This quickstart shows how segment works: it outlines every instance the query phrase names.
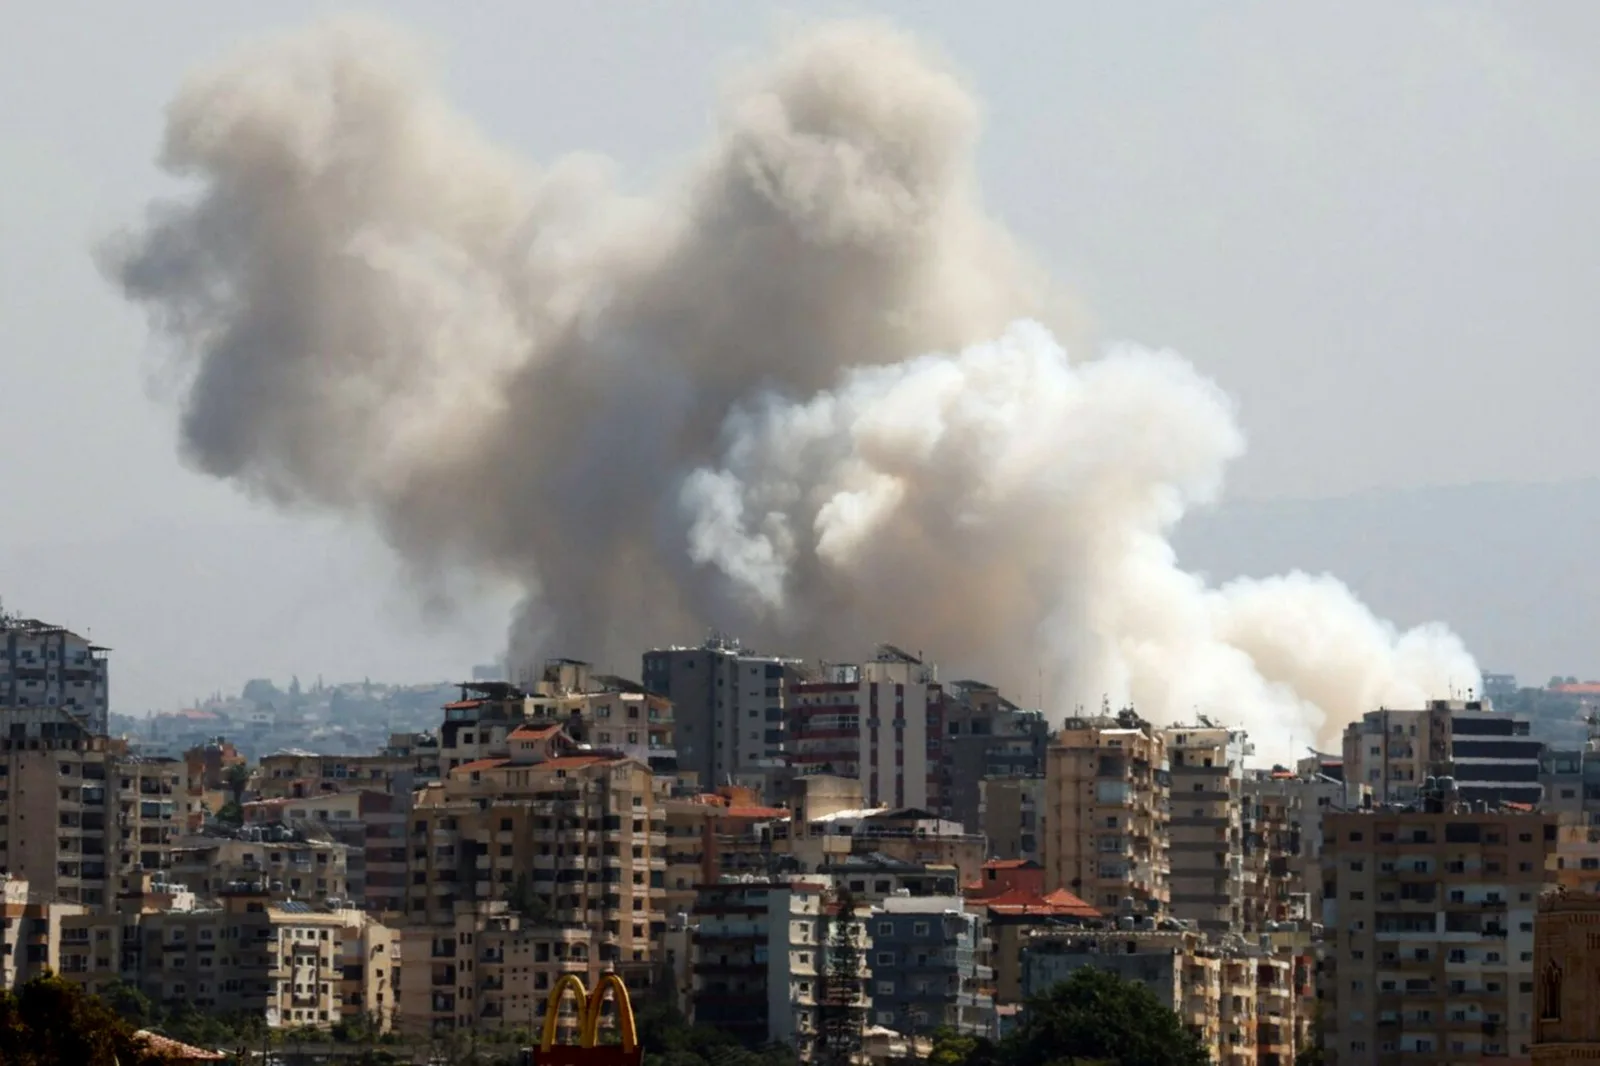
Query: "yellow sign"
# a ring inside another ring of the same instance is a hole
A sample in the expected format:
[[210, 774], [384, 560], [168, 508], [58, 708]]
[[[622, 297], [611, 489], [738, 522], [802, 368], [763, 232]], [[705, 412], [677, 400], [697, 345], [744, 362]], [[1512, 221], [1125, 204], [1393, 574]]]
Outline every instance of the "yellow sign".
[[[636, 1024], [626, 985], [615, 972], [602, 975], [593, 992], [589, 993], [581, 979], [575, 974], [563, 974], [550, 992], [539, 1048], [534, 1060], [538, 1066], [640, 1066], [643, 1056], [638, 1043]], [[556, 1045], [560, 1007], [569, 989], [576, 995], [579, 1019], [579, 1045]], [[600, 1045], [597, 1040], [608, 990], [614, 999], [621, 1046]]]

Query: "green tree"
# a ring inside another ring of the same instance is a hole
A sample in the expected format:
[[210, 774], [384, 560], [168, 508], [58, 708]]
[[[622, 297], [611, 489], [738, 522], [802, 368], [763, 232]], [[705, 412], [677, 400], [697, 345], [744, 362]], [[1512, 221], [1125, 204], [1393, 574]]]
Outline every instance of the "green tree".
[[142, 1041], [134, 1039], [134, 1029], [107, 1004], [85, 993], [78, 985], [49, 974], [29, 980], [15, 993], [0, 990], [0, 1061], [9, 1066], [162, 1066], [170, 1061], [150, 1051]]
[[1211, 1057], [1199, 1039], [1183, 1026], [1175, 1012], [1160, 1002], [1148, 988], [1105, 970], [1086, 967], [1075, 971], [1070, 978], [1026, 1002], [1018, 1029], [999, 1045], [999, 1061], [1016, 1066], [1087, 1066], [1091, 1063], [1104, 1063], [1110, 1066], [1208, 1066]]

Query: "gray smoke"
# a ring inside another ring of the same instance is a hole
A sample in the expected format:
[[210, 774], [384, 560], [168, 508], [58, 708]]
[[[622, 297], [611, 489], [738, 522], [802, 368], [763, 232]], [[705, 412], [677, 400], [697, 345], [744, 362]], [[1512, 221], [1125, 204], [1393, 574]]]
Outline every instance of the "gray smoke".
[[619, 663], [715, 624], [773, 651], [855, 656], [880, 639], [920, 648], [1018, 687], [1042, 675], [1049, 707], [1131, 698], [1156, 721], [1204, 710], [1251, 727], [1265, 744], [1302, 740], [1379, 702], [1416, 700], [1476, 675], [1458, 641], [1440, 629], [1395, 633], [1332, 579], [1301, 575], [1212, 589], [1177, 567], [1166, 537], [1187, 507], [1213, 499], [1243, 442], [1226, 398], [1177, 356], [1125, 350], [1077, 363], [1061, 348], [1064, 302], [980, 205], [971, 169], [978, 110], [956, 77], [908, 39], [878, 24], [829, 24], [791, 41], [729, 89], [715, 137], [667, 188], [642, 199], [619, 194], [602, 159], [573, 156], [538, 169], [499, 150], [439, 98], [413, 43], [380, 23], [342, 21], [264, 44], [190, 78], [170, 108], [162, 164], [196, 186], [106, 249], [105, 268], [130, 298], [146, 305], [182, 384], [182, 445], [193, 463], [279, 504], [359, 515], [373, 522], [421, 579], [465, 569], [526, 593], [510, 642], [517, 661], [563, 652]]

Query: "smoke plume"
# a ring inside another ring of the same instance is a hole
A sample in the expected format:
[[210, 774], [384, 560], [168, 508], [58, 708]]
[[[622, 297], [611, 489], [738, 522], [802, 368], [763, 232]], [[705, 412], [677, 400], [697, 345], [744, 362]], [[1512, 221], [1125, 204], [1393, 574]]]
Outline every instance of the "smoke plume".
[[170, 107], [161, 163], [193, 186], [104, 249], [103, 266], [127, 296], [147, 307], [180, 390], [182, 447], [193, 464], [281, 506], [334, 511], [370, 520], [419, 577], [463, 571], [516, 585], [525, 595], [510, 641], [517, 660], [562, 652], [618, 664], [714, 625], [771, 651], [850, 658], [888, 639], [1005, 683], [1024, 700], [1041, 681], [1049, 709], [1129, 700], [1158, 723], [1204, 712], [1251, 729], [1266, 754], [1284, 755], [1365, 709], [1417, 701], [1477, 675], [1461, 644], [1442, 628], [1396, 632], [1332, 578], [1298, 575], [1212, 587], [1178, 567], [1167, 536], [1187, 509], [1213, 500], [1244, 442], [1226, 396], [1177, 355], [1126, 348], [1079, 360], [1063, 350], [1064, 302], [980, 204], [971, 167], [979, 112], [957, 77], [903, 36], [876, 24], [829, 24], [793, 40], [730, 85], [714, 136], [663, 190], [642, 198], [620, 194], [603, 159], [575, 155], [538, 168], [493, 145], [435, 93], [424, 58], [405, 36], [376, 23], [341, 21], [263, 44], [192, 76]]

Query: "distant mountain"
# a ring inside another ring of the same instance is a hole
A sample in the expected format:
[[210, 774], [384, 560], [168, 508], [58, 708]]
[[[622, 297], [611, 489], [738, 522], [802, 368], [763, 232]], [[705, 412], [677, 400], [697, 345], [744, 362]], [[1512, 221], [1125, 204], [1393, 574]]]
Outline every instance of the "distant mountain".
[[1340, 498], [1230, 503], [1215, 511], [1191, 515], [1177, 533], [1177, 547], [1183, 564], [1218, 581], [1241, 575], [1262, 576], [1294, 569], [1336, 574], [1381, 615], [1402, 625], [1441, 620], [1457, 630], [1486, 671], [1517, 673], [1521, 684], [1542, 685], [1553, 674], [1600, 675], [1600, 479], [1546, 484], [1490, 484], [1369, 492]]

